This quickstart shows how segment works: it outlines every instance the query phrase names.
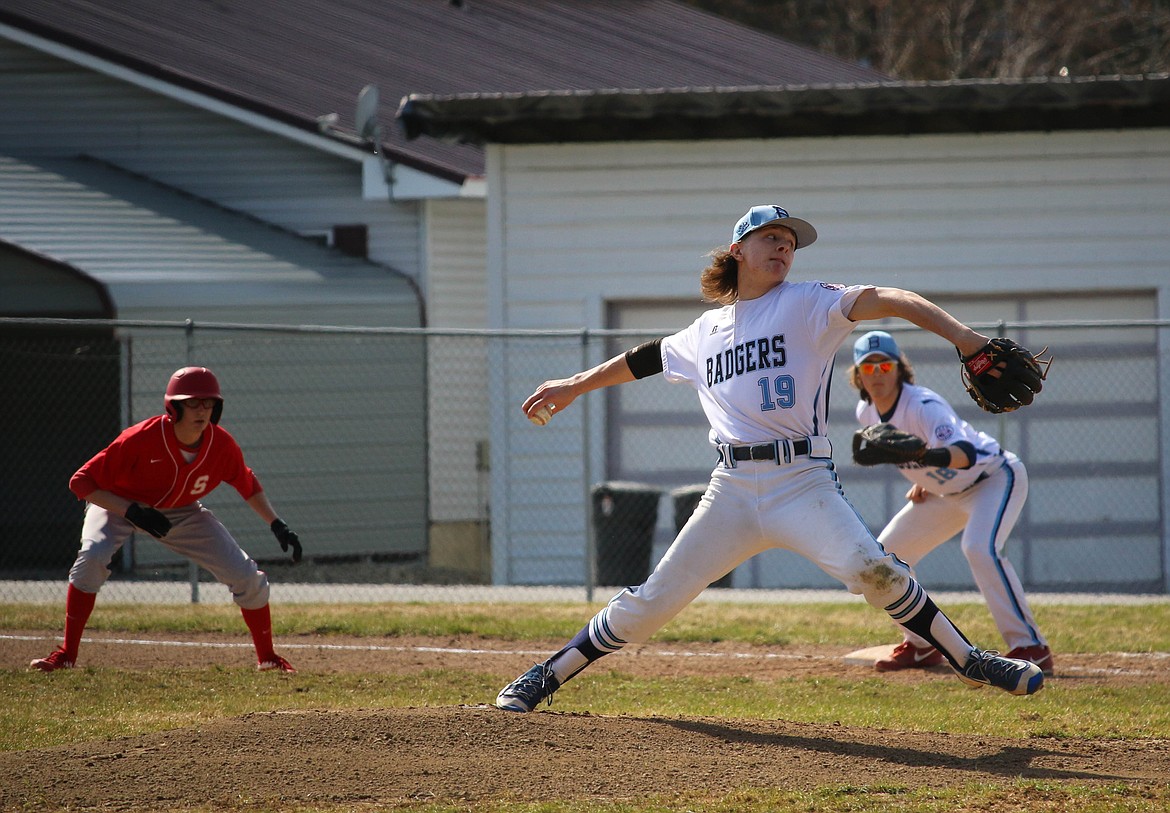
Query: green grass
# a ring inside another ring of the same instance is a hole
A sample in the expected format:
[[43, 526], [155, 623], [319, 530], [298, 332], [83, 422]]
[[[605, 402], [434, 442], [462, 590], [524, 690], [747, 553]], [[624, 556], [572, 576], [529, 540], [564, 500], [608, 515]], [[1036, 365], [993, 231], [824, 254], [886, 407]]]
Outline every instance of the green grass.
[[[712, 798], [686, 795], [656, 796], [635, 802], [610, 802], [595, 800], [535, 802], [496, 802], [458, 805], [417, 803], [392, 808], [413, 813], [618, 813], [676, 813], [680, 811], [712, 813], [872, 813], [879, 810], [894, 813], [1048, 813], [1145, 813], [1170, 809], [1170, 791], [1167, 787], [1134, 789], [1121, 785], [1072, 787], [1041, 781], [1018, 781], [953, 788], [906, 787], [895, 785], [834, 785], [810, 791], [787, 791], [771, 789], [732, 792]], [[337, 807], [270, 805], [249, 800], [243, 808], [252, 813], [336, 813]], [[371, 813], [388, 809], [384, 805], [374, 803], [344, 806], [347, 813]], [[187, 808], [188, 813], [221, 813], [222, 807]]]
[[393, 674], [317, 674], [305, 673], [258, 682], [255, 671], [249, 667], [131, 671], [82, 667], [53, 674], [49, 680], [43, 674], [0, 670], [0, 695], [6, 700], [0, 714], [0, 751], [29, 749], [82, 740], [100, 740], [192, 726], [214, 720], [264, 711], [319, 709], [389, 708], [415, 706], [444, 706], [479, 703], [499, 690], [495, 677], [445, 670], [412, 675], [408, 682]]
[[[557, 695], [557, 711], [646, 716], [700, 716], [782, 720], [878, 728], [971, 733], [991, 732], [1010, 737], [1170, 738], [1170, 686], [1148, 685], [1107, 689], [1088, 682], [1055, 680], [1038, 696], [1006, 703], [999, 692], [965, 690], [946, 679], [915, 686], [911, 703], [903, 686], [878, 677], [860, 679], [655, 678], [637, 677], [598, 665], [585, 680], [572, 683]], [[0, 672], [0, 693], [6, 703], [0, 714], [0, 751], [60, 744], [79, 739], [103, 739], [190, 726], [216, 719], [272, 710], [386, 708], [488, 703], [499, 688], [499, 676], [469, 670], [436, 670], [412, 674], [409, 682], [387, 674], [298, 674], [295, 678], [258, 682], [247, 667], [133, 671], [81, 668], [45, 679], [43, 675], [11, 670]]]
[[[1017, 703], [1003, 703], [997, 692], [963, 692], [956, 703], [956, 687], [948, 680], [916, 685], [913, 703], [907, 703], [903, 687], [883, 678], [652, 678], [627, 675], [616, 661], [602, 661], [583, 679], [558, 694], [558, 709], [606, 714], [687, 715], [742, 717], [965, 733], [994, 730], [1007, 736], [1170, 738], [1170, 686], [1153, 684], [1103, 686], [1093, 681], [1055, 680], [1040, 694]], [[76, 735], [99, 738], [184, 726], [209, 719], [271, 709], [385, 707], [486, 702], [494, 695], [500, 677], [468, 670], [425, 673], [404, 684], [377, 674], [298, 675], [291, 692], [280, 682], [257, 684], [247, 667], [128, 672], [81, 668], [46, 681], [23, 671], [0, 672], [0, 750], [52, 745]], [[516, 642], [561, 641], [571, 636], [600, 605], [490, 605], [293, 605], [274, 608], [275, 634], [293, 642], [298, 634], [339, 634], [384, 639], [399, 636], [472, 636]], [[691, 605], [655, 639], [682, 644], [723, 641], [794, 646], [816, 644], [862, 646], [893, 640], [892, 627], [881, 614], [860, 603], [796, 605]], [[1170, 651], [1170, 603], [1141, 606], [1041, 606], [1035, 611], [1058, 653], [1121, 651]], [[157, 606], [99, 605], [88, 626], [91, 632], [145, 634], [205, 632], [244, 635], [238, 611], [231, 605]], [[0, 616], [0, 628], [59, 633], [61, 609], [43, 605], [5, 605]], [[972, 604], [953, 607], [951, 615], [976, 641], [996, 641], [997, 634], [984, 606]], [[65, 697], [70, 717], [65, 721], [51, 712]]]
[[[274, 632], [279, 636], [304, 634], [369, 636], [468, 636], [515, 641], [571, 638], [602, 604], [410, 604], [276, 604], [273, 609]], [[858, 602], [795, 604], [692, 604], [654, 637], [656, 641], [686, 643], [736, 641], [758, 645], [826, 644], [858, 647], [895, 640], [892, 624], [882, 613]], [[1038, 622], [1058, 652], [1170, 652], [1170, 602], [1145, 605], [1041, 605], [1034, 608]], [[99, 603], [87, 630], [135, 633], [241, 633], [240, 616], [234, 605], [118, 605]], [[0, 629], [59, 632], [63, 623], [63, 606], [32, 604], [0, 604]], [[955, 604], [943, 608], [973, 641], [995, 649], [1003, 645], [983, 604]]]
[[[672, 813], [696, 811], [707, 813], [872, 813], [879, 810], [894, 813], [1050, 813], [1141, 813], [1170, 809], [1170, 787], [1134, 789], [1121, 785], [1071, 787], [1048, 782], [1022, 781], [973, 785], [957, 788], [906, 787], [897, 785], [833, 785], [810, 791], [787, 791], [771, 789], [732, 792], [715, 798], [685, 795], [657, 796], [636, 802], [572, 801], [480, 803], [473, 806], [419, 803], [393, 808], [414, 813], [624, 813]], [[246, 808], [251, 813], [334, 813], [335, 808], [271, 806], [249, 803]], [[348, 813], [361, 813], [386, 810], [385, 806], [374, 804], [344, 807]], [[220, 808], [209, 806], [189, 813], [219, 813]]]
[[[1037, 696], [1005, 702], [999, 692], [966, 690], [947, 680], [918, 683], [909, 697], [903, 684], [883, 678], [717, 677], [642, 678], [625, 673], [617, 659], [594, 666], [587, 680], [574, 681], [557, 695], [557, 711], [611, 714], [771, 719], [912, 731], [916, 730], [1015, 737], [1170, 739], [1170, 686], [1149, 682], [1104, 686], [1093, 680], [1056, 679]], [[408, 682], [393, 674], [301, 674], [258, 682], [247, 666], [135, 671], [86, 668], [46, 676], [21, 670], [0, 670], [0, 752], [80, 741], [96, 741], [186, 727], [260, 711], [444, 706], [490, 702], [501, 676], [477, 671], [472, 661], [467, 668], [414, 672]], [[824, 786], [811, 791], [739, 791], [713, 798], [662, 797], [637, 803], [601, 802], [495, 803], [473, 807], [418, 804], [408, 809], [422, 813], [471, 809], [504, 813], [644, 813], [661, 810], [762, 811], [905, 811], [911, 813], [1012, 810], [1047, 811], [1134, 811], [1170, 808], [1170, 784], [1136, 790], [1118, 786], [1002, 781], [959, 790], [886, 786]], [[370, 637], [380, 643], [397, 636], [476, 637], [545, 645], [571, 637], [600, 605], [292, 605], [274, 605], [275, 634], [291, 642], [303, 634]], [[693, 604], [655, 638], [680, 644], [725, 641], [770, 645], [835, 645], [857, 647], [895, 640], [892, 627], [882, 614], [861, 603], [774, 605]], [[1170, 603], [1136, 606], [1037, 606], [1037, 618], [1059, 654], [1106, 652], [1170, 652]], [[88, 629], [93, 632], [156, 635], [204, 632], [245, 636], [238, 610], [232, 605], [132, 606], [99, 603]], [[0, 604], [0, 629], [60, 634], [62, 606]], [[966, 603], [945, 609], [974, 640], [998, 647], [998, 635], [984, 606]], [[309, 813], [336, 811], [326, 806], [294, 808]]]

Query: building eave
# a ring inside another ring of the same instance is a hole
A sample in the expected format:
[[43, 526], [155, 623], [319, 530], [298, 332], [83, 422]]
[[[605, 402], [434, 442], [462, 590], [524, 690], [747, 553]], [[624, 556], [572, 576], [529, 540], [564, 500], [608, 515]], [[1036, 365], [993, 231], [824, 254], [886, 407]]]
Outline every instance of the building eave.
[[425, 136], [476, 144], [498, 144], [759, 138], [1113, 129], [1170, 126], [1170, 74], [1131, 76], [906, 82], [731, 88], [690, 88], [647, 90], [613, 90], [501, 94], [413, 95], [403, 98], [396, 117], [409, 138]]

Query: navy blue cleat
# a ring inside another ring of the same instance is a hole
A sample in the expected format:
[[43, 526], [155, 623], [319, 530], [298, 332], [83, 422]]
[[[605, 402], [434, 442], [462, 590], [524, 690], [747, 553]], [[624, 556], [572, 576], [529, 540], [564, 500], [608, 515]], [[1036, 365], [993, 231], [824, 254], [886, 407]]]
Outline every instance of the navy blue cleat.
[[1044, 676], [1040, 667], [1027, 661], [1001, 657], [998, 652], [973, 649], [965, 668], [957, 672], [959, 679], [973, 688], [980, 688], [985, 685], [994, 686], [1015, 695], [1031, 695], [1043, 688]]
[[530, 712], [543, 700], [547, 700], [551, 706], [553, 693], [561, 686], [551, 668], [550, 659], [534, 666], [500, 691], [495, 705], [500, 709], [517, 712]]

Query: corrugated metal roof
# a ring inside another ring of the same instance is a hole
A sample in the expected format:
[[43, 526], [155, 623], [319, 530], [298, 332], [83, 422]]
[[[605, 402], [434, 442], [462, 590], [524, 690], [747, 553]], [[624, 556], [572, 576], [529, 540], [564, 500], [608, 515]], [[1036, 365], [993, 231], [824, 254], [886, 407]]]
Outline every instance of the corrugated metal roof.
[[309, 240], [89, 159], [63, 159], [36, 163], [0, 155], [0, 232], [8, 242], [80, 270], [117, 292], [119, 308], [149, 295], [150, 283], [204, 288], [213, 300], [278, 305], [282, 302], [315, 303], [329, 296], [358, 295], [388, 301], [418, 301], [412, 282], [404, 276], [382, 266], [345, 255]]
[[[769, 85], [879, 81], [885, 75], [744, 27], [670, 0], [335, 0], [250, 0], [244, 4], [169, 0], [3, 0], [0, 22], [103, 58], [227, 100], [307, 129], [315, 129], [317, 116], [337, 112], [339, 126], [353, 133], [357, 93], [367, 84], [377, 84], [382, 98], [392, 105], [410, 93], [431, 94]], [[425, 138], [410, 142], [391, 124], [393, 109], [382, 114], [394, 157], [417, 167], [456, 176], [483, 174], [481, 150]]]
[[403, 101], [398, 116], [408, 137], [440, 138], [459, 143], [537, 143], [633, 140], [684, 140], [967, 132], [1098, 129], [1170, 126], [1170, 75], [930, 82], [894, 82], [741, 88], [689, 88], [646, 91], [588, 91], [500, 94], [414, 95]]

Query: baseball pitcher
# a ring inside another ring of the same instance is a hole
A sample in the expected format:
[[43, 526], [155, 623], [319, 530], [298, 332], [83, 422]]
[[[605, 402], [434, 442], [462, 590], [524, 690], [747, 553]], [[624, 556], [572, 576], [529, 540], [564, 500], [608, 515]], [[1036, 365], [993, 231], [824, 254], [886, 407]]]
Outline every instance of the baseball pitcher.
[[1001, 387], [1005, 367], [985, 353], [989, 340], [919, 295], [901, 289], [787, 280], [796, 251], [812, 244], [818, 235], [811, 224], [774, 205], [753, 206], [734, 226], [730, 246], [716, 251], [699, 281], [705, 298], [719, 305], [674, 335], [647, 343], [569, 378], [546, 381], [522, 404], [523, 412], [537, 421], [558, 415], [584, 393], [654, 375], [694, 387], [710, 426], [710, 441], [718, 459], [707, 490], [692, 516], [644, 584], [622, 590], [565, 647], [503, 688], [496, 699], [499, 709], [529, 712], [592, 662], [629, 644], [644, 642], [715, 581], [752, 556], [771, 548], [784, 548], [803, 555], [889, 617], [939, 649], [963, 682], [973, 686], [992, 685], [1016, 695], [1031, 694], [1043, 687], [1043, 673], [1033, 664], [976, 648], [936, 605], [903, 562], [882, 548], [844, 496], [833, 465], [827, 427], [829, 387], [835, 352], [859, 322], [899, 316], [953, 343], [963, 358], [984, 356], [971, 380], [994, 379], [998, 389], [1016, 396], [1018, 389]]

